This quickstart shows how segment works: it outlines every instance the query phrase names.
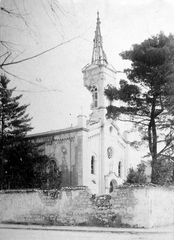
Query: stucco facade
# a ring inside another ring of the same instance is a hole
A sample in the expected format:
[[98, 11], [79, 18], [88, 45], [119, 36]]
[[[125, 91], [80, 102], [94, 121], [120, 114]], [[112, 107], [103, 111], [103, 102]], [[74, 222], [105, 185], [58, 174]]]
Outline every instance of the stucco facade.
[[[45, 224], [62, 225], [90, 226], [111, 227], [132, 227], [149, 228], [174, 224], [174, 188], [154, 185], [144, 186], [141, 185], [137, 186], [116, 188], [111, 194], [100, 195], [98, 196], [91, 195], [91, 191], [84, 187], [64, 188], [59, 191], [55, 190], [50, 191], [34, 190], [14, 190], [0, 191], [0, 222], [5, 223]], [[168, 239], [166, 235], [164, 239]]]
[[107, 61], [105, 52], [103, 51], [102, 40], [100, 29], [100, 20], [98, 15], [97, 20], [97, 24], [95, 33], [94, 44], [91, 63], [86, 65], [82, 70], [83, 76], [83, 81], [84, 85], [91, 94], [92, 98], [91, 111], [89, 118], [83, 115], [78, 116], [78, 125], [75, 127], [27, 136], [33, 141], [42, 142], [45, 154], [54, 158], [57, 165], [62, 172], [62, 186], [87, 186], [91, 189], [92, 193], [101, 194], [112, 192], [115, 185], [120, 185], [126, 177], [129, 168], [128, 153], [128, 145], [126, 140], [120, 133], [119, 129], [114, 121], [106, 119], [106, 108], [110, 103], [104, 95], [104, 89], [109, 84], [115, 85], [116, 81], [116, 71]]

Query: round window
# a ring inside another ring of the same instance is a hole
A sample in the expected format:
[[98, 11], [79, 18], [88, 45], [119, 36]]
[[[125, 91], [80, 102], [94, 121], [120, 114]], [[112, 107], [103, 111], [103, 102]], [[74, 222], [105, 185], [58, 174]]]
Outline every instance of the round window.
[[113, 155], [113, 152], [111, 147], [110, 146], [107, 150], [107, 155], [109, 159], [111, 159]]
[[65, 146], [62, 146], [61, 149], [62, 153], [65, 154], [67, 153], [67, 150]]

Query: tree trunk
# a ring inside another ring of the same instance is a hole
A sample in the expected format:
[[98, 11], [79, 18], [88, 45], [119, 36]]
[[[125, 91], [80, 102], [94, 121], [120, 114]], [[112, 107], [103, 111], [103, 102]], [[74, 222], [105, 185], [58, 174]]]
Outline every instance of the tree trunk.
[[151, 115], [151, 119], [149, 123], [148, 130], [149, 144], [149, 148], [152, 159], [151, 165], [152, 169], [151, 180], [152, 183], [157, 183], [158, 181], [158, 167], [157, 150], [157, 134], [156, 130], [155, 113], [155, 104], [156, 98], [154, 98], [152, 104]]
[[3, 133], [4, 129], [2, 128], [4, 128], [3, 115], [3, 111], [2, 109], [1, 122], [1, 135], [0, 150], [0, 189], [2, 189], [3, 177], [4, 177], [3, 162], [3, 143], [4, 139], [2, 138], [4, 138]]

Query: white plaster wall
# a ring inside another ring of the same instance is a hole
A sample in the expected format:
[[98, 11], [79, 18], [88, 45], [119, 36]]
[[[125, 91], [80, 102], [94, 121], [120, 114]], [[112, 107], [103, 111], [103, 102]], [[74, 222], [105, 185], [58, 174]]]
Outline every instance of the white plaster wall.
[[35, 208], [38, 211], [44, 208], [44, 203], [43, 205], [37, 193], [35, 192], [29, 192], [27, 193], [12, 193], [0, 194], [0, 220], [7, 221], [12, 221], [17, 219], [18, 217], [19, 216], [28, 215], [31, 213], [31, 209], [33, 212]]
[[[88, 137], [88, 142], [87, 147], [88, 145], [86, 164], [85, 163], [84, 174], [86, 175], [86, 179], [87, 185], [91, 189], [92, 193], [99, 193], [100, 185], [99, 187], [100, 177], [100, 172], [101, 154], [101, 142], [100, 140], [101, 136], [100, 131], [100, 127], [97, 127], [97, 128], [90, 131]], [[95, 174], [91, 174], [91, 158], [94, 154], [95, 158]], [[96, 184], [95, 184], [91, 181], [95, 180]], [[85, 145], [84, 147], [86, 147]]]
[[[104, 137], [106, 146], [105, 153], [105, 174], [106, 176], [109, 172], [109, 169], [110, 159], [108, 159], [107, 153], [107, 149], [108, 147], [112, 147], [113, 149], [113, 155], [112, 159], [113, 163], [113, 172], [115, 172], [118, 177], [118, 164], [120, 160], [122, 162], [121, 177], [123, 180], [124, 178], [125, 180], [127, 171], [126, 172], [127, 167], [127, 163], [126, 165], [127, 160], [126, 157], [127, 157], [126, 150], [126, 145], [119, 134], [119, 131], [113, 127], [111, 123], [105, 126]], [[113, 130], [111, 133], [109, 129], [112, 126], [113, 128]]]
[[[149, 222], [150, 218], [149, 205], [149, 192], [147, 188], [141, 188], [137, 189], [134, 189], [133, 194], [134, 192], [134, 196], [137, 200], [137, 203], [135, 207], [132, 211], [133, 215], [133, 217], [130, 223], [130, 224], [135, 225], [139, 226], [137, 227], [142, 227], [149, 228], [150, 226]], [[130, 211], [129, 209], [126, 211]]]
[[134, 210], [133, 213], [134, 213], [134, 217], [132, 221], [131, 222], [132, 224], [136, 223], [135, 224], [139, 223], [140, 228], [142, 226], [149, 228], [160, 226], [170, 225], [174, 223], [174, 189], [163, 187], [144, 187], [146, 188], [136, 189], [134, 191], [134, 197], [138, 200]]
[[80, 151], [82, 152], [81, 155], [82, 168], [81, 170], [83, 175], [82, 177], [83, 181], [82, 179], [82, 185], [85, 186], [89, 186], [89, 174], [88, 174], [90, 170], [90, 167], [88, 157], [88, 148], [89, 150], [88, 141], [88, 132], [82, 132], [81, 138], [82, 140], [81, 147]]
[[[46, 155], [54, 158], [57, 164], [57, 165], [62, 173], [62, 186], [71, 186], [84, 185], [83, 180], [83, 160], [84, 162], [83, 157], [85, 158], [86, 154], [85, 152], [87, 148], [87, 144], [84, 144], [84, 139], [87, 134], [87, 130], [85, 129], [76, 129], [72, 128], [72, 129], [65, 130], [63, 133], [59, 132], [53, 135], [54, 134], [49, 134], [44, 136], [40, 135], [35, 137], [35, 141], [45, 143], [41, 146], [44, 150], [44, 154], [46, 154]], [[64, 149], [65, 151], [62, 150]]]
[[[33, 191], [28, 190], [0, 192], [0, 222], [31, 222], [40, 222], [48, 218], [52, 215], [56, 216], [58, 221], [63, 222], [70, 225], [69, 220], [77, 221], [77, 223], [82, 220], [89, 224], [90, 224], [90, 217], [102, 217], [104, 221], [108, 218], [112, 225], [112, 221], [108, 214], [108, 208], [98, 209], [98, 201], [93, 201], [91, 197], [91, 192], [85, 188], [84, 190], [73, 190], [69, 189], [60, 191], [60, 194], [55, 198], [51, 198], [51, 195], [46, 195], [41, 191], [37, 190]], [[122, 224], [128, 224], [133, 227], [142, 227], [149, 228], [157, 226], [162, 226], [174, 224], [174, 188], [146, 186], [147, 187], [135, 187], [118, 189], [110, 194], [111, 198], [109, 211], [112, 213], [112, 216], [120, 216]]]
[[[88, 146], [88, 160], [84, 162], [84, 177], [86, 173], [87, 174], [85, 178], [85, 185], [90, 186], [91, 190], [95, 187], [92, 183], [92, 180], [95, 180], [97, 184], [96, 185], [97, 192], [95, 193], [102, 194], [108, 192], [109, 185], [110, 183], [108, 179], [112, 180], [109, 175], [112, 172], [114, 172], [116, 180], [118, 184], [122, 183], [126, 177], [127, 171], [127, 158], [125, 143], [119, 134], [118, 129], [113, 126], [110, 121], [106, 121], [104, 125], [97, 124], [91, 125], [88, 134], [88, 144], [85, 145]], [[91, 156], [93, 155], [97, 158], [96, 166], [97, 170], [95, 174], [91, 174]], [[110, 146], [113, 150], [113, 155], [111, 159], [108, 159], [107, 150]], [[118, 164], [120, 160], [122, 162], [121, 177], [118, 177]], [[112, 131], [110, 131], [110, 127], [112, 127]], [[112, 167], [111, 165], [112, 162]]]
[[150, 219], [149, 217], [150, 222], [149, 223], [150, 227], [153, 227], [163, 225], [169, 225], [172, 223], [174, 223], [174, 187], [173, 190], [168, 190], [170, 189], [163, 187], [165, 188], [159, 188], [149, 189], [149, 211]]
[[[3, 194], [1, 191], [0, 196], [0, 222], [25, 222], [25, 219], [27, 219], [26, 221], [32, 220], [33, 221], [36, 217], [36, 222], [44, 217], [51, 214], [55, 214], [62, 215], [63, 218], [63, 212], [67, 212], [67, 206], [69, 206], [71, 201], [72, 200], [78, 196], [81, 191], [82, 190], [68, 191], [61, 191], [61, 198], [57, 199], [54, 200], [49, 197], [51, 196], [45, 196], [41, 190], [36, 190], [32, 191], [28, 190], [19, 190], [19, 193], [15, 190], [8, 193]], [[40, 215], [41, 216], [43, 217], [40, 219]]]

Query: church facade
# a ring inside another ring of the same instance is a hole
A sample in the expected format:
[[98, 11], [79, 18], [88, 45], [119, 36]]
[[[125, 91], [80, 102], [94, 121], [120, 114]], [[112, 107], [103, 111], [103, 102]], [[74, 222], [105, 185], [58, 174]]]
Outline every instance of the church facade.
[[92, 193], [101, 194], [112, 192], [114, 187], [123, 183], [127, 175], [129, 167], [129, 161], [128, 157], [129, 147], [126, 138], [126, 133], [122, 136], [115, 121], [106, 119], [106, 106], [108, 106], [109, 102], [104, 95], [104, 89], [109, 84], [115, 85], [116, 79], [116, 71], [107, 61], [106, 55], [103, 49], [101, 32], [100, 31], [100, 22], [99, 15], [98, 13], [92, 56], [92, 61], [82, 69], [83, 77], [83, 83], [86, 88], [91, 94], [92, 98], [91, 106], [91, 113], [88, 119], [83, 115], [78, 115], [78, 122], [77, 126], [64, 129], [31, 135], [26, 137], [32, 141], [43, 143], [44, 153], [54, 159], [54, 162], [62, 173], [62, 186], [87, 186], [91, 189]]

